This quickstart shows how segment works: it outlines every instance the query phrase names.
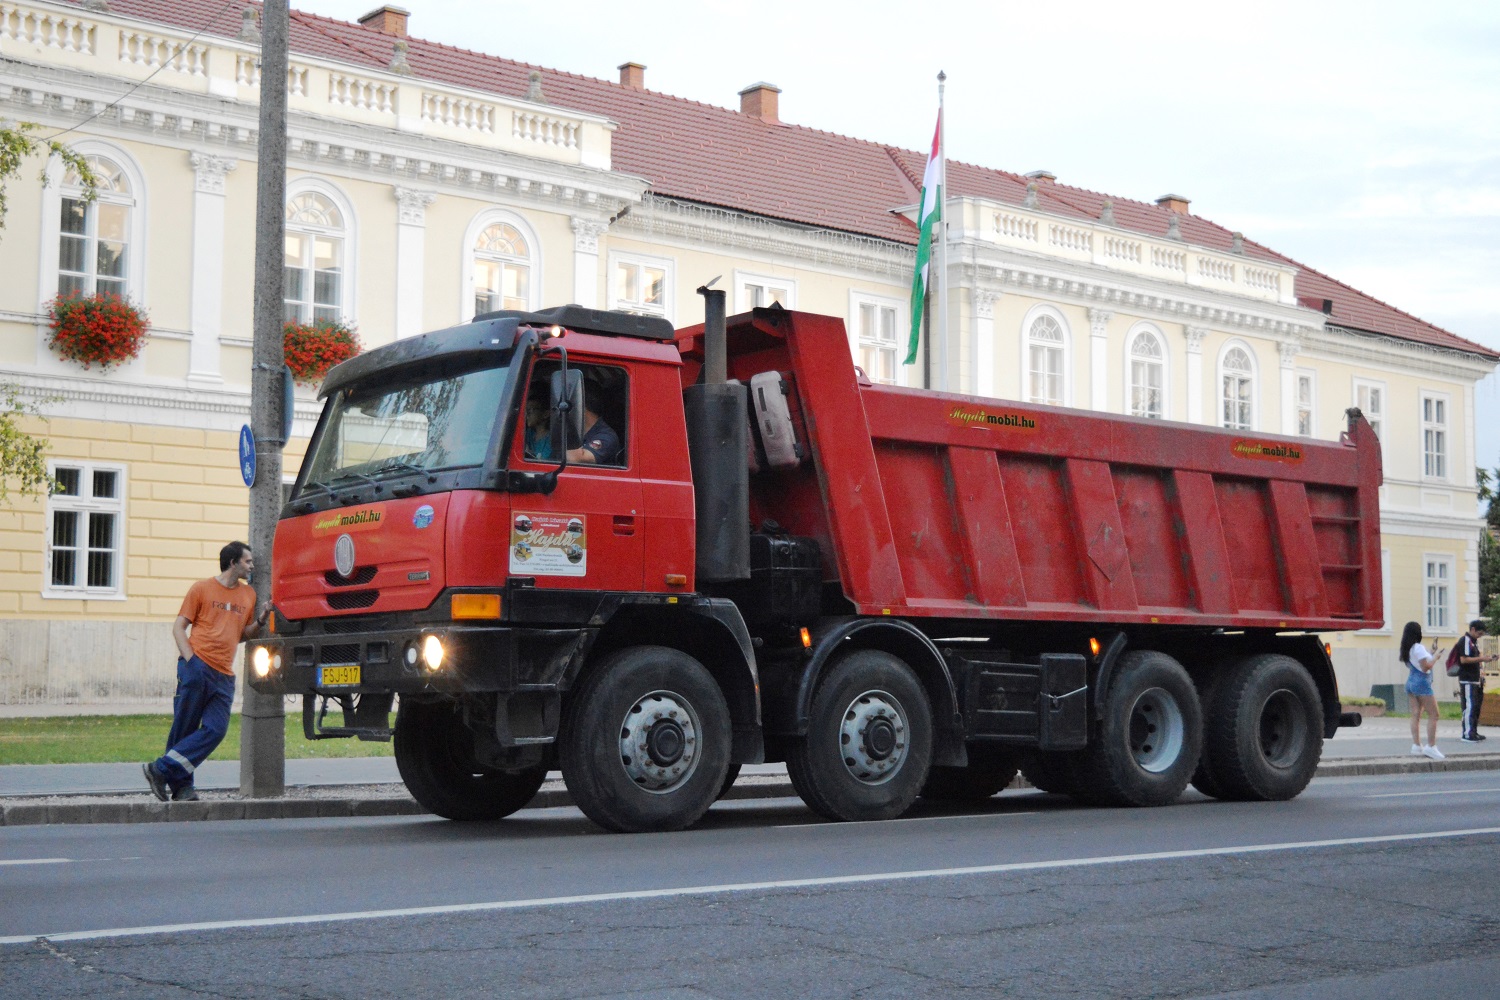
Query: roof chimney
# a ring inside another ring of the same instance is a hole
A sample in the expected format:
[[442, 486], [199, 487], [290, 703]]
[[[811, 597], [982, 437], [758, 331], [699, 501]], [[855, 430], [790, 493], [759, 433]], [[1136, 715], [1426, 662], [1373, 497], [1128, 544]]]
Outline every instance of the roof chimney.
[[1175, 194], [1167, 194], [1156, 199], [1156, 204], [1175, 213], [1184, 215], [1188, 214], [1189, 199]]
[[1046, 170], [1038, 170], [1027, 173], [1025, 176], [1030, 179], [1042, 184], [1055, 184], [1056, 179], [1056, 175]]
[[619, 81], [622, 86], [640, 90], [644, 90], [644, 72], [646, 68], [643, 64], [632, 62], [627, 62], [619, 65], [620, 77]]
[[359, 25], [397, 37], [406, 37], [409, 11], [398, 7], [386, 5], [369, 12], [358, 19]]
[[738, 93], [741, 98], [740, 113], [756, 117], [766, 123], [779, 123], [778, 110], [778, 96], [782, 90], [772, 84], [758, 81]]

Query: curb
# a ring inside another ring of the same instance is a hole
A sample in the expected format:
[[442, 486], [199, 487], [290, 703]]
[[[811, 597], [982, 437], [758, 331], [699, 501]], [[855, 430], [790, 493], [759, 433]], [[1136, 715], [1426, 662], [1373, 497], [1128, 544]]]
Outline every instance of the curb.
[[[402, 816], [430, 815], [398, 786], [372, 786], [388, 790], [392, 794], [258, 799], [223, 798], [177, 803], [94, 797], [59, 797], [42, 801], [0, 802], [0, 826], [26, 826], [64, 824], [182, 822], [240, 820]], [[1459, 755], [1440, 761], [1418, 758], [1337, 759], [1320, 763], [1315, 777], [1329, 778], [1439, 772], [1500, 770], [1500, 753]], [[723, 797], [724, 801], [796, 797], [790, 780], [777, 776], [742, 776]], [[573, 800], [561, 781], [548, 781], [524, 809], [572, 806]], [[1009, 788], [1031, 788], [1019, 775]]]

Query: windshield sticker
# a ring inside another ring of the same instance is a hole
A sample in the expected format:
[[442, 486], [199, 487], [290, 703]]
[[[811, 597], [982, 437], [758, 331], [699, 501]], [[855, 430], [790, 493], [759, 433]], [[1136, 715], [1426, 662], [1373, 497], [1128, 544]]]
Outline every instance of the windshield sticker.
[[432, 506], [424, 504], [415, 511], [413, 517], [413, 524], [416, 529], [424, 529], [428, 527], [433, 523], [434, 517], [434, 510]]
[[514, 518], [511, 535], [509, 569], [512, 574], [531, 576], [585, 576], [587, 569], [587, 542], [586, 519], [583, 515], [517, 513]]
[[1294, 464], [1302, 462], [1304, 456], [1301, 448], [1293, 444], [1242, 439], [1235, 439], [1231, 445], [1231, 453], [1240, 458], [1273, 461]]
[[1036, 431], [1037, 425], [1035, 418], [1016, 413], [992, 413], [984, 409], [968, 408], [956, 405], [948, 415], [949, 420], [954, 423], [979, 429], [1002, 428], [1026, 431]]
[[332, 512], [314, 522], [311, 533], [315, 536], [322, 536], [334, 533], [369, 531], [378, 529], [384, 514], [382, 507], [365, 507], [336, 513]]

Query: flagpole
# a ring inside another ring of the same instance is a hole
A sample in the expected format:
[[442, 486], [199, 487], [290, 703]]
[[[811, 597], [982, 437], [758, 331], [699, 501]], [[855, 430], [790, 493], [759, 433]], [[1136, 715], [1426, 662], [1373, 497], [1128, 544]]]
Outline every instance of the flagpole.
[[946, 137], [944, 123], [944, 95], [946, 74], [940, 70], [938, 75], [939, 107], [938, 146], [940, 183], [939, 190], [938, 221], [939, 237], [936, 286], [938, 356], [940, 368], [937, 388], [941, 391], [948, 390], [948, 351], [947, 318], [948, 306], [947, 231], [946, 204], [948, 197], [946, 174]]

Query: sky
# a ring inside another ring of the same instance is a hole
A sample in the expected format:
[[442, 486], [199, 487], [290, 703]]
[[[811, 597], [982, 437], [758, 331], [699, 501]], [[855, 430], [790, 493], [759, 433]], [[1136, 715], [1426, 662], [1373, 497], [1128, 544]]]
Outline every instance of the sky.
[[[1199, 0], [1049, 0], [928, 0], [924, 4], [814, 0], [653, 0], [645, 4], [581, 0], [396, 0], [409, 12], [412, 35], [587, 76], [617, 80], [620, 62], [643, 62], [648, 89], [735, 109], [740, 89], [762, 80], [779, 86], [781, 120], [920, 151], [929, 145], [944, 71], [948, 158], [1021, 173], [1044, 168], [1068, 184], [1148, 202], [1168, 192], [1191, 198], [1191, 210], [1464, 338], [1500, 349], [1500, 4], [1489, 0], [1264, 0], [1251, 4], [1206, 4]], [[1476, 390], [1479, 464], [1500, 466], [1500, 376], [1491, 374]], [[296, 9], [351, 20], [379, 6], [375, 0], [292, 0]]]

